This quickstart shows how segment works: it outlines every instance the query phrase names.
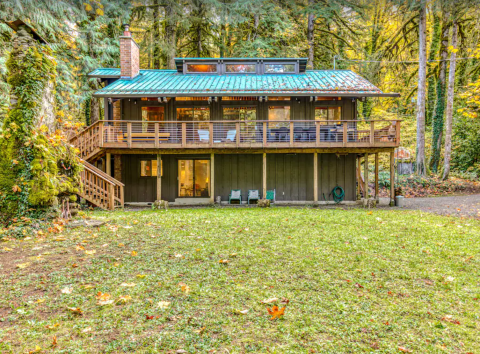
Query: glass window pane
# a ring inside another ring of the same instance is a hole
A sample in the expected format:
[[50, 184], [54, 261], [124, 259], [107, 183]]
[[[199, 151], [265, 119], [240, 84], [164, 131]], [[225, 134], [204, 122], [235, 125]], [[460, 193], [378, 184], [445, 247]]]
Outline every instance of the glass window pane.
[[141, 169], [140, 173], [142, 177], [152, 177], [157, 176], [157, 160], [142, 160], [141, 163]]
[[193, 160], [178, 160], [178, 166], [179, 176], [178, 180], [179, 186], [178, 184], [179, 197], [194, 197], [194, 181]]
[[268, 113], [268, 120], [274, 121], [289, 120], [290, 120], [290, 106], [269, 106]]
[[268, 99], [268, 101], [290, 101], [291, 98], [288, 96], [269, 96]]
[[250, 97], [246, 96], [224, 96], [223, 98], [222, 96], [222, 101], [256, 101], [257, 99], [257, 97], [253, 97], [253, 96]]
[[256, 107], [224, 107], [223, 110], [223, 119], [226, 120], [256, 120]]
[[178, 101], [207, 101], [208, 99], [208, 97], [176, 97], [175, 100]]
[[295, 71], [295, 64], [265, 64], [265, 72], [268, 73], [294, 73]]
[[195, 160], [195, 184], [194, 188], [195, 192], [195, 197], [202, 197], [206, 198], [210, 196], [210, 160]]
[[315, 120], [341, 120], [341, 107], [315, 107]]
[[142, 107], [142, 121], [163, 121], [164, 119], [164, 107], [162, 106], [156, 106], [154, 107]]
[[226, 64], [226, 72], [229, 73], [255, 73], [255, 64]]
[[187, 72], [190, 73], [213, 73], [217, 72], [217, 64], [187, 64]]

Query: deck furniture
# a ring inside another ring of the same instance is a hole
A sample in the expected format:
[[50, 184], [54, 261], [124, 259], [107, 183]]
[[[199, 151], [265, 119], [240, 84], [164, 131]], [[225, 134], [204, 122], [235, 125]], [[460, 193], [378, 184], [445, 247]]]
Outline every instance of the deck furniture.
[[[132, 132], [131, 134], [132, 142], [136, 142], [140, 143], [147, 142], [154, 142], [155, 140], [155, 133], [153, 132]], [[117, 135], [117, 141], [120, 142], [127, 142], [128, 138], [128, 134], [126, 133], [121, 133]], [[161, 132], [157, 135], [159, 136], [159, 141], [167, 141], [170, 137], [170, 133]]]
[[257, 190], [249, 190], [248, 193], [248, 197], [247, 202], [249, 205], [251, 201], [257, 201], [260, 199], [259, 195], [259, 191]]
[[199, 129], [197, 131], [200, 143], [201, 142], [209, 142], [209, 130]]
[[232, 204], [232, 201], [238, 201], [240, 205], [242, 202], [241, 190], [231, 190], [229, 197], [229, 204]]
[[276, 192], [275, 188], [274, 190], [267, 190], [266, 194], [265, 199], [269, 200], [271, 203], [275, 203]]
[[237, 134], [236, 130], [228, 130], [227, 132], [226, 141], [228, 141], [235, 142], [236, 136], [236, 132]]

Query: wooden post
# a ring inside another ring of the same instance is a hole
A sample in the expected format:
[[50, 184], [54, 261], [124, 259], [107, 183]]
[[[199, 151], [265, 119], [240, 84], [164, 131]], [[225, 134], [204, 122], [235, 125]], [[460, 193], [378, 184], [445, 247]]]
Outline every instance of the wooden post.
[[358, 180], [357, 181], [357, 188], [356, 190], [357, 194], [357, 198], [360, 194], [361, 186], [360, 187], [361, 180], [361, 176], [359, 170], [360, 172], [361, 167], [361, 163], [360, 156], [357, 155], [356, 158], [356, 173], [355, 171]]
[[262, 191], [263, 195], [262, 196], [264, 200], [266, 198], [267, 188], [267, 160], [266, 153], [263, 153], [263, 160], [262, 179]]
[[318, 147], [320, 144], [320, 124], [319, 122], [315, 122], [316, 126], [315, 124], [316, 132], [316, 146]]
[[314, 161], [313, 165], [314, 173], [313, 180], [314, 178], [313, 184], [314, 182], [314, 202], [317, 203], [318, 201], [318, 154], [316, 151], [314, 154]]
[[182, 123], [182, 147], [185, 147], [186, 145], [186, 123]]
[[120, 200], [121, 206], [123, 209], [124, 205], [124, 187], [122, 186], [120, 186]]
[[215, 169], [214, 162], [214, 153], [211, 153], [210, 160], [210, 202], [213, 204], [215, 202], [214, 185], [214, 167]]
[[394, 154], [393, 150], [390, 154], [390, 206], [394, 206], [395, 202], [395, 195], [394, 176], [395, 172], [394, 163]]
[[265, 148], [267, 141], [267, 123], [265, 122], [263, 122], [263, 145]]
[[239, 147], [240, 139], [240, 123], [236, 122], [238, 123], [235, 123], [236, 131], [236, 136], [235, 134], [236, 140], [236, 144], [237, 148]]
[[209, 146], [212, 147], [213, 147], [213, 124], [211, 121], [209, 124]]
[[375, 129], [375, 121], [371, 121], [370, 124], [370, 146], [374, 146], [375, 142], [375, 135], [374, 137]]
[[369, 154], [367, 153], [365, 153], [364, 168], [364, 199], [368, 199], [369, 195], [369, 188], [368, 184], [369, 176], [369, 172], [368, 168], [369, 163], [368, 158], [369, 160]]
[[378, 153], [375, 153], [375, 198], [378, 204], [379, 200], [379, 157]]
[[161, 174], [162, 170], [161, 166], [162, 162], [161, 158], [161, 154], [157, 154], [157, 187], [156, 200], [160, 201], [162, 197], [162, 192], [161, 188], [162, 178]]
[[114, 186], [112, 183], [108, 183], [108, 207], [110, 210], [114, 210], [115, 208], [115, 199]]
[[290, 122], [290, 147], [292, 147], [294, 143], [294, 122]]
[[106, 175], [107, 173], [110, 177], [112, 175], [111, 172], [112, 172], [111, 169], [111, 153], [106, 153]]
[[159, 148], [159, 123], [157, 122], [155, 123], [154, 124], [155, 140], [154, 144], [155, 148]]
[[128, 148], [131, 148], [132, 146], [132, 124], [131, 122], [127, 122], [127, 142]]
[[400, 121], [396, 121], [396, 139], [395, 143], [397, 147], [398, 146], [400, 145], [400, 129], [401, 123]]
[[99, 122], [99, 147], [103, 147], [104, 139], [104, 126], [103, 122]]
[[343, 146], [345, 147], [348, 141], [348, 122], [344, 121], [343, 124]]

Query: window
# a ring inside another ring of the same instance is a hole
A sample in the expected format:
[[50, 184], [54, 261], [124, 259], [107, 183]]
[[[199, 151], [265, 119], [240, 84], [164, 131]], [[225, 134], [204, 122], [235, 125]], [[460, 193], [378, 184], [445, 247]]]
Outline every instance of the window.
[[176, 97], [175, 100], [178, 101], [207, 101], [208, 99], [208, 97]]
[[177, 111], [177, 120], [184, 121], [208, 121], [210, 118], [210, 111], [209, 107], [190, 107], [186, 108], [177, 108], [176, 113]]
[[226, 69], [226, 73], [255, 73], [256, 71], [256, 65], [254, 64], [226, 64], [225, 69]]
[[249, 96], [251, 97], [245, 96], [226, 96], [221, 98], [223, 102], [224, 101], [256, 101], [257, 99], [257, 97]]
[[288, 96], [269, 96], [268, 99], [268, 101], [290, 101], [291, 98]]
[[250, 107], [223, 107], [223, 119], [226, 120], [256, 120], [256, 107], [252, 106]]
[[[156, 177], [157, 175], [157, 160], [141, 160], [141, 164], [140, 165], [141, 169], [140, 173], [141, 177]], [[161, 176], [163, 176], [163, 161], [161, 161]]]
[[164, 112], [165, 108], [162, 106], [152, 106], [150, 107], [143, 107], [141, 108], [142, 114], [142, 121], [164, 121]]
[[295, 73], [295, 64], [265, 64], [265, 73]]
[[217, 64], [188, 64], [186, 65], [187, 69], [187, 73], [216, 73], [217, 71]]
[[342, 118], [341, 111], [341, 107], [315, 107], [315, 120], [341, 120]]
[[269, 106], [268, 111], [268, 120], [271, 121], [275, 121], [290, 120], [290, 106]]
[[178, 189], [179, 197], [201, 197], [208, 198], [210, 195], [210, 160], [178, 160]]

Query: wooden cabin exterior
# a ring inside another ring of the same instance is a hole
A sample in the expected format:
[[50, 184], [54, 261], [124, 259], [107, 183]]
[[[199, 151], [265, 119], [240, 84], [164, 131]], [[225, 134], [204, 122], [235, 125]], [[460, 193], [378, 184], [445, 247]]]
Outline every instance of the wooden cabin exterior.
[[[158, 199], [178, 204], [212, 203], [219, 198], [227, 202], [231, 190], [240, 190], [245, 202], [249, 190], [258, 190], [262, 198], [268, 190], [275, 190], [276, 202], [318, 203], [332, 200], [332, 190], [338, 186], [345, 191], [344, 201], [357, 201], [360, 189], [364, 196], [378, 195], [378, 153], [390, 154], [393, 167], [393, 153], [400, 141], [400, 120], [359, 120], [357, 116], [357, 102], [371, 97], [390, 97], [398, 95], [384, 93], [366, 80], [349, 70], [307, 71], [306, 58], [176, 58], [177, 70], [139, 70], [138, 47], [127, 28], [120, 40], [122, 68], [118, 69], [96, 69], [89, 77], [101, 79], [106, 85], [94, 95], [105, 99], [105, 117], [73, 138], [72, 143], [79, 149], [82, 158], [101, 167], [105, 173], [125, 185], [121, 203], [151, 203]], [[375, 155], [377, 181], [374, 194], [358, 178], [359, 157], [369, 160], [370, 155]]]

